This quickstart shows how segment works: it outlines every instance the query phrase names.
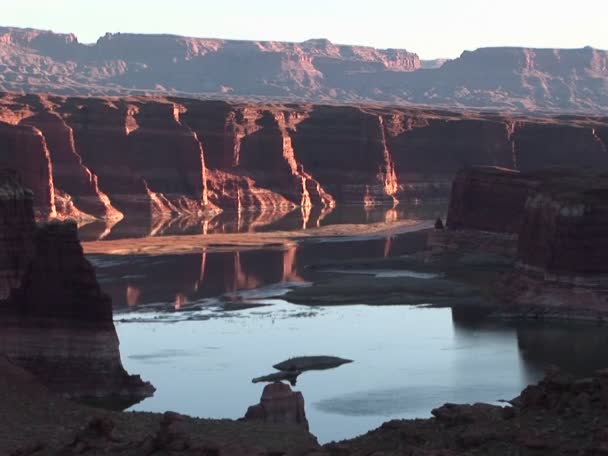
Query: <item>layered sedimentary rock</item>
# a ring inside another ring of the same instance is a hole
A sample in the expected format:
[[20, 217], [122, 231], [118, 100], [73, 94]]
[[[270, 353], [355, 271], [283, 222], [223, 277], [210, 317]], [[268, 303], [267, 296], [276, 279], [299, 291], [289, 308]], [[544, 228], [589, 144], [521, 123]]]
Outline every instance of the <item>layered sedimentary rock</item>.
[[43, 218], [56, 216], [55, 193], [52, 165], [45, 139], [40, 130], [30, 126], [24, 126], [12, 125], [0, 122], [0, 166], [18, 170], [25, 185], [34, 191], [34, 206], [38, 216]]
[[[84, 214], [78, 214], [70, 213], [70, 207], [57, 207], [57, 212], [65, 216], [74, 216], [78, 218], [88, 214], [94, 217], [112, 220], [122, 219], [122, 214], [112, 206], [107, 196], [99, 190], [97, 178], [82, 162], [82, 158], [78, 155], [75, 145], [73, 131], [57, 113], [44, 110], [34, 115], [23, 119], [19, 123], [31, 126], [38, 129], [43, 135], [46, 141], [50, 159], [53, 167], [52, 175], [55, 188], [74, 200], [73, 205], [81, 208]], [[58, 206], [56, 193], [56, 205]]]
[[505, 300], [518, 307], [531, 307], [533, 312], [540, 308], [550, 315], [554, 313], [558, 316], [586, 313], [589, 318], [603, 317], [608, 313], [608, 266], [605, 260], [608, 254], [608, 174], [583, 173], [578, 175], [560, 174], [547, 176], [542, 186], [527, 199], [522, 228], [519, 234], [517, 271], [506, 279], [503, 292]]
[[256, 405], [249, 407], [244, 419], [250, 421], [262, 421], [267, 423], [299, 425], [308, 429], [308, 422], [306, 418], [302, 393], [292, 391], [289, 385], [281, 382], [276, 382], [268, 385], [264, 388], [260, 403]]
[[523, 225], [525, 208], [527, 199], [541, 183], [540, 177], [533, 173], [522, 173], [513, 169], [493, 167], [467, 168], [459, 172], [454, 179], [447, 218], [446, 229], [436, 229], [429, 236], [429, 246], [435, 253], [475, 251], [492, 253], [507, 256], [515, 256], [517, 251], [517, 237]]
[[20, 285], [22, 277], [33, 253], [33, 242], [35, 227], [32, 192], [24, 188], [17, 174], [13, 171], [5, 169], [0, 169], [0, 295], [0, 299], [6, 299], [12, 290]]
[[98, 95], [187, 94], [203, 97], [260, 98], [323, 102], [376, 102], [526, 111], [583, 112], [608, 112], [608, 53], [588, 47], [579, 49], [485, 48], [465, 52], [454, 60], [421, 61], [416, 54], [400, 49], [382, 49], [334, 44], [321, 38], [298, 43], [209, 39], [163, 35], [107, 34], [91, 45], [80, 44], [73, 34], [57, 34], [47, 31], [2, 27], [0, 31], [0, 90], [69, 95]]
[[447, 227], [454, 230], [463, 229], [471, 229], [501, 233], [518, 234], [522, 226], [524, 217], [524, 209], [528, 197], [539, 186], [541, 181], [540, 177], [530, 173], [522, 173], [513, 169], [490, 167], [479, 167], [460, 171], [453, 182], [447, 221]]
[[516, 261], [515, 270], [507, 275], [495, 288], [498, 299], [506, 304], [506, 313], [569, 317], [605, 318], [608, 311], [608, 267], [604, 260], [608, 252], [608, 173], [596, 171], [578, 171], [566, 168], [556, 168], [527, 173], [497, 168], [482, 167], [462, 170], [454, 181], [446, 229], [436, 229], [429, 236], [429, 245], [434, 253], [457, 253], [470, 252], [499, 254], [513, 257]]
[[608, 167], [608, 120], [598, 117], [531, 118], [518, 116], [396, 108], [248, 103], [234, 103], [175, 98], [66, 98], [57, 96], [1, 94], [0, 107], [0, 163], [20, 170], [25, 183], [35, 191], [35, 208], [41, 217], [72, 217], [83, 221], [102, 220], [111, 225], [123, 216], [145, 218], [157, 233], [170, 219], [210, 220], [222, 210], [236, 210], [242, 218], [264, 225], [295, 209], [301, 212], [304, 227], [336, 205], [353, 203], [367, 206], [384, 205], [391, 207], [401, 200], [447, 196], [452, 178], [463, 166], [492, 165], [528, 172], [554, 165], [581, 167]]
[[78, 239], [76, 223], [55, 221], [33, 227], [32, 194], [25, 190], [10, 176], [3, 181], [2, 236], [1, 254], [4, 280], [13, 288], [8, 299], [0, 301], [0, 353], [11, 361], [31, 372], [52, 390], [68, 396], [83, 397], [102, 397], [113, 396], [127, 400], [138, 400], [150, 394], [154, 389], [137, 376], [129, 376], [122, 366], [118, 346], [118, 340], [112, 320], [112, 308], [110, 298], [101, 291], [92, 266], [85, 258]]

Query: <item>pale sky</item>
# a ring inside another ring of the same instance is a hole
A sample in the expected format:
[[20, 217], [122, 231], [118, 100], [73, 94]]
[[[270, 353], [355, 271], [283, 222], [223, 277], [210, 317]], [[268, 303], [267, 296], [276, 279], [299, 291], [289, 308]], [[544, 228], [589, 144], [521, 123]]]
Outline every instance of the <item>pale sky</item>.
[[394, 0], [99, 0], [0, 0], [0, 25], [48, 29], [59, 32], [74, 32], [83, 43], [93, 42], [106, 32], [165, 33], [201, 37], [233, 39], [299, 41], [314, 38], [327, 38], [335, 43], [368, 45], [381, 48], [403, 48], [417, 53], [423, 58], [456, 57], [463, 51], [489, 46], [557, 47], [564, 48], [590, 46], [608, 50], [608, 0]]

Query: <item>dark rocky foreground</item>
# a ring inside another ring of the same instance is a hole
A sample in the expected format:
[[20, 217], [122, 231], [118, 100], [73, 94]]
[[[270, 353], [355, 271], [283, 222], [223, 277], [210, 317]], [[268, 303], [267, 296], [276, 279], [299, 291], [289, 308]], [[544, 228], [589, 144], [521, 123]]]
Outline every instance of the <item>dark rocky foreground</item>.
[[[433, 418], [421, 420], [393, 420], [362, 436], [351, 440], [320, 446], [301, 424], [271, 424], [261, 421], [260, 405], [248, 414], [254, 421], [202, 420], [168, 412], [164, 414], [107, 412], [78, 405], [55, 396], [43, 387], [29, 374], [0, 359], [0, 397], [1, 401], [0, 452], [11, 456], [40, 455], [181, 455], [303, 455], [311, 456], [390, 455], [447, 456], [466, 455], [508, 456], [513, 455], [603, 455], [608, 451], [608, 372], [599, 372], [595, 377], [577, 380], [558, 372], [552, 372], [539, 384], [526, 388], [510, 405], [500, 406], [485, 404], [462, 405], [446, 404], [433, 410]], [[283, 402], [269, 407], [283, 414], [286, 410], [297, 411]]]

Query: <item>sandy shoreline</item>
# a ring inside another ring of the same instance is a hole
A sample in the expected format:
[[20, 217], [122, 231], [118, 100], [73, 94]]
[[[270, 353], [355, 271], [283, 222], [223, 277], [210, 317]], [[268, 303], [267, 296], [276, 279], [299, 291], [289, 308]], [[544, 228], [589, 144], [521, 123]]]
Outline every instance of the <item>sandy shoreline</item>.
[[275, 247], [279, 248], [308, 240], [331, 240], [346, 239], [354, 241], [378, 237], [386, 237], [429, 228], [433, 227], [433, 221], [402, 220], [397, 222], [389, 223], [333, 225], [305, 230], [264, 232], [258, 233], [216, 233], [204, 235], [186, 235], [136, 238], [126, 239], [82, 242], [85, 254], [138, 255], [163, 255], [197, 253], [203, 248], [209, 251], [216, 251], [240, 249], [258, 249], [262, 247], [270, 248]]

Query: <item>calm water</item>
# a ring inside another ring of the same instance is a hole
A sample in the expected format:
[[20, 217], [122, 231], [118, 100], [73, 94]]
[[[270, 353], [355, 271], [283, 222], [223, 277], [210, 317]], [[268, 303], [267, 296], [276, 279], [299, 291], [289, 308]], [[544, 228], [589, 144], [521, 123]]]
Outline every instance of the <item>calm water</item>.
[[[117, 324], [123, 360], [128, 371], [139, 373], [158, 388], [156, 395], [135, 406], [133, 410], [158, 411], [172, 410], [200, 417], [238, 418], [243, 416], [248, 406], [259, 402], [263, 384], [251, 384], [251, 378], [273, 372], [272, 365], [292, 356], [309, 355], [333, 355], [352, 359], [356, 362], [328, 371], [308, 372], [301, 375], [295, 388], [303, 393], [311, 431], [323, 442], [352, 437], [374, 428], [390, 418], [429, 417], [431, 409], [444, 403], [494, 402], [515, 397], [526, 385], [540, 380], [546, 367], [553, 363], [583, 376], [600, 367], [608, 366], [608, 356], [603, 349], [608, 341], [608, 331], [594, 327], [526, 325], [514, 326], [497, 322], [483, 322], [470, 315], [454, 315], [450, 309], [390, 306], [383, 307], [357, 306], [310, 308], [293, 305], [280, 300], [271, 300], [268, 307], [231, 312], [209, 309], [194, 312], [190, 315], [161, 313], [122, 315], [123, 319], [159, 319], [153, 323], [122, 322]], [[185, 316], [197, 318], [193, 321], [185, 320]]]
[[299, 209], [266, 213], [257, 213], [253, 211], [245, 211], [239, 214], [227, 210], [210, 219], [204, 220], [186, 217], [163, 220], [152, 220], [148, 214], [124, 219], [113, 226], [98, 222], [86, 225], [80, 229], [80, 238], [84, 240], [136, 238], [138, 237], [189, 234], [260, 232], [283, 230], [297, 230], [330, 225], [388, 222], [406, 219], [427, 220], [434, 220], [438, 217], [445, 217], [448, 202], [443, 199], [423, 202], [403, 203], [394, 208], [384, 207], [365, 208], [357, 205], [344, 205], [322, 211], [314, 207], [310, 213], [304, 213]]
[[[514, 397], [527, 385], [540, 380], [546, 367], [554, 364], [579, 375], [587, 375], [597, 368], [608, 367], [608, 330], [600, 327], [551, 324], [510, 324], [481, 318], [477, 312], [423, 307], [391, 306], [375, 307], [366, 305], [310, 308], [271, 298], [291, 286], [304, 286], [321, 273], [309, 270], [308, 265], [356, 257], [379, 258], [401, 255], [419, 249], [422, 237], [415, 234], [390, 238], [365, 238], [354, 242], [316, 241], [283, 248], [259, 250], [205, 251], [195, 254], [151, 257], [95, 255], [91, 257], [104, 290], [112, 295], [123, 361], [129, 372], [140, 374], [157, 387], [156, 395], [131, 409], [161, 412], [171, 410], [197, 416], [215, 418], [240, 418], [249, 406], [258, 403], [264, 384], [252, 384], [250, 379], [273, 372], [272, 365], [293, 356], [328, 355], [344, 357], [356, 361], [333, 370], [302, 374], [295, 389], [303, 393], [311, 431], [323, 442], [353, 437], [376, 427], [390, 418], [429, 417], [431, 409], [446, 402], [493, 402]], [[333, 223], [361, 223], [357, 216], [386, 217], [382, 209], [374, 216], [368, 211], [337, 217]], [[255, 303], [265, 306], [225, 312], [225, 302]], [[395, 271], [367, 271], [379, 277], [403, 274]], [[419, 219], [436, 216], [435, 208], [420, 212]]]

